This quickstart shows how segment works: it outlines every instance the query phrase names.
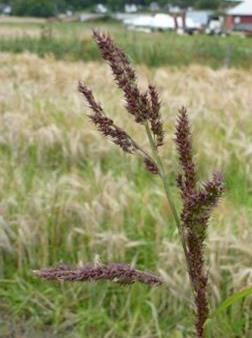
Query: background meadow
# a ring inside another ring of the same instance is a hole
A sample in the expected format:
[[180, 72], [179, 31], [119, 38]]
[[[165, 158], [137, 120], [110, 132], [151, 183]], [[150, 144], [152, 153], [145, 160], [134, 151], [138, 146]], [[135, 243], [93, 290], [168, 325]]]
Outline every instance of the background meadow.
[[[72, 26], [64, 41], [65, 25], [45, 31], [39, 24], [19, 24], [9, 27], [6, 23], [0, 26], [0, 189], [0, 337], [140, 337], [144, 338], [161, 337], [193, 337], [193, 320], [188, 314], [190, 289], [183, 263], [183, 255], [169, 208], [158, 180], [147, 173], [140, 162], [122, 153], [113, 145], [101, 138], [84, 114], [89, 112], [77, 90], [78, 80], [85, 80], [102, 103], [107, 114], [148, 148], [144, 133], [127, 115], [121, 94], [115, 86], [108, 66], [101, 63], [94, 45], [90, 41], [90, 26]], [[203, 48], [234, 43], [239, 47], [232, 55], [251, 44], [250, 40], [203, 37], [181, 37], [175, 40], [172, 34], [155, 33], [155, 47], [147, 35], [118, 31], [113, 23], [103, 23], [99, 26], [113, 32], [118, 43], [127, 48], [131, 58], [137, 65], [140, 85], [144, 87], [149, 82], [156, 84], [160, 92], [162, 101], [162, 114], [166, 131], [166, 143], [162, 150], [166, 165], [170, 173], [170, 181], [179, 204], [179, 197], [174, 183], [177, 171], [177, 163], [173, 137], [177, 111], [181, 105], [188, 107], [193, 128], [194, 148], [199, 169], [204, 180], [214, 167], [221, 169], [225, 175], [226, 191], [211, 221], [207, 246], [212, 307], [228, 295], [252, 283], [251, 253], [252, 231], [252, 128], [251, 119], [252, 93], [251, 59], [239, 58], [241, 64], [235, 63], [235, 57], [225, 65], [225, 53], [214, 57]], [[134, 264], [139, 268], [161, 273], [168, 284], [164, 287], [152, 290], [142, 286], [123, 287], [109, 284], [59, 284], [40, 281], [32, 274], [33, 270], [61, 262], [79, 264], [95, 260], [98, 255], [102, 261], [121, 261]], [[248, 338], [252, 336], [251, 298], [231, 308], [213, 323], [211, 330], [212, 337]], [[188, 49], [197, 56], [199, 42], [203, 47], [202, 62], [183, 51]], [[58, 51], [41, 41], [62, 41]], [[181, 48], [179, 52], [169, 47], [172, 41]], [[41, 53], [37, 46], [48, 48]], [[75, 39], [82, 28], [83, 36]], [[10, 35], [3, 38], [7, 29]], [[75, 53], [74, 48], [83, 47]], [[143, 44], [137, 46], [138, 39]]]
[[57, 59], [61, 59], [73, 61], [102, 61], [98, 50], [92, 39], [90, 32], [95, 27], [103, 31], [108, 31], [112, 33], [115, 40], [120, 42], [120, 46], [125, 50], [134, 63], [147, 65], [148, 67], [173, 66], [187, 66], [191, 64], [198, 64], [210, 66], [212, 68], [231, 67], [248, 68], [252, 68], [252, 39], [245, 39], [237, 33], [227, 37], [216, 37], [199, 34], [192, 36], [188, 36], [178, 35], [173, 32], [157, 32], [149, 34], [132, 31], [127, 31], [122, 25], [115, 20], [109, 19], [97, 20], [97, 22], [84, 22], [86, 23], [74, 22], [70, 23], [64, 22], [59, 22], [54, 20], [48, 21], [44, 19], [30, 18], [14, 18], [2, 19], [0, 23], [0, 50], [5, 52], [18, 53], [28, 51], [43, 57], [49, 54], [53, 55]]

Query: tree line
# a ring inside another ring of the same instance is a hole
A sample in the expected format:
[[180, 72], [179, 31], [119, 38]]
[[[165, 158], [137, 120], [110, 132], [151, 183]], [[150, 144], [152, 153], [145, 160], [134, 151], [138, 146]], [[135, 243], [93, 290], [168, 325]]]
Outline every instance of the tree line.
[[68, 10], [72, 10], [93, 9], [97, 3], [101, 3], [107, 6], [112, 10], [122, 10], [125, 4], [129, 4], [132, 3], [143, 6], [149, 6], [153, 2], [157, 2], [161, 7], [168, 4], [183, 7], [181, 8], [191, 7], [205, 9], [217, 9], [223, 6], [225, 1], [223, 0], [155, 0], [157, 1], [149, 0], [99, 0], [95, 1], [91, 0], [0, 0], [0, 3], [9, 4], [12, 6], [12, 12], [14, 15], [27, 16], [48, 17], [53, 16], [64, 11]]

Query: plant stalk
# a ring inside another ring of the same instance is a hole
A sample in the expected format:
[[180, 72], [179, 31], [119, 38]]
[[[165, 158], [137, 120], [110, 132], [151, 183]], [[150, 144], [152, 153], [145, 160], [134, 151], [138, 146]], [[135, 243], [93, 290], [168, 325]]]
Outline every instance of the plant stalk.
[[145, 127], [147, 135], [151, 148], [154, 160], [156, 161], [157, 166], [159, 170], [159, 175], [162, 181], [167, 199], [173, 215], [179, 234], [181, 241], [186, 261], [187, 268], [190, 280], [191, 286], [193, 292], [195, 290], [193, 281], [191, 277], [190, 270], [190, 263], [186, 242], [185, 235], [183, 230], [181, 224], [176, 208], [171, 195], [166, 172], [163, 165], [162, 161], [158, 153], [157, 147], [153, 138], [148, 122], [145, 122]]
[[167, 179], [167, 176], [161, 159], [158, 153], [157, 148], [155, 143], [148, 123], [146, 121], [145, 126], [145, 127], [148, 138], [151, 148], [153, 156], [159, 170], [159, 175], [162, 181], [167, 199], [171, 209], [173, 216], [181, 238], [186, 258], [188, 256], [187, 253], [187, 249], [184, 236], [184, 233], [181, 226], [179, 217], [174, 203], [171, 195]]

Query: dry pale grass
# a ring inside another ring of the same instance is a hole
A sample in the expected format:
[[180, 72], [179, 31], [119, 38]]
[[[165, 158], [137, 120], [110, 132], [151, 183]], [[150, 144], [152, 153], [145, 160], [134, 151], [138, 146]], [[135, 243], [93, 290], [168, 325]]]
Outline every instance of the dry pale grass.
[[[142, 132], [132, 122], [124, 110], [121, 95], [115, 87], [108, 66], [95, 63], [69, 63], [56, 61], [52, 58], [40, 59], [36, 56], [27, 54], [21, 55], [0, 54], [0, 194], [1, 198], [0, 239], [0, 273], [4, 276], [7, 269], [4, 265], [6, 255], [10, 255], [20, 271], [29, 266], [36, 268], [61, 259], [63, 251], [70, 255], [75, 251], [78, 262], [85, 261], [97, 252], [106, 260], [127, 260], [129, 252], [133, 262], [137, 262], [140, 254], [149, 248], [145, 233], [145, 227], [150, 226], [153, 244], [153, 267], [159, 270], [166, 280], [170, 289], [169, 304], [177, 311], [176, 299], [188, 299], [189, 287], [183, 266], [183, 255], [177, 242], [167, 237], [165, 230], [170, 212], [167, 204], [163, 202], [162, 189], [149, 179], [139, 188], [136, 182], [139, 166], [100, 137], [84, 116], [88, 112], [77, 92], [77, 81], [84, 78], [105, 107], [106, 112], [122, 125], [143, 144], [147, 145]], [[176, 170], [174, 145], [172, 141], [177, 110], [182, 104], [189, 108], [193, 126], [195, 150], [202, 174], [207, 175], [214, 166], [226, 172], [234, 167], [234, 172], [246, 173], [247, 182], [252, 182], [252, 125], [251, 121], [252, 91], [252, 72], [231, 69], [213, 70], [203, 67], [191, 66], [177, 71], [162, 67], [153, 71], [139, 66], [140, 82], [144, 87], [148, 79], [157, 84], [160, 90], [163, 104], [163, 115], [167, 133], [167, 143], [162, 151], [172, 176]], [[252, 284], [251, 253], [251, 207], [235, 204], [227, 195], [216, 212], [212, 222], [208, 249], [213, 302], [218, 303], [222, 297], [223, 276], [229, 275], [229, 283], [224, 293]], [[103, 169], [107, 160], [109, 165]]]
[[[77, 79], [85, 79], [95, 91], [100, 100], [105, 106], [108, 114], [128, 127], [133, 134], [140, 134], [133, 124], [128, 123], [128, 117], [122, 109], [123, 104], [120, 99], [119, 93], [113, 84], [109, 69], [104, 65], [92, 64], [56, 62], [49, 58], [43, 60], [31, 55], [14, 56], [1, 54], [1, 111], [2, 127], [1, 138], [10, 144], [22, 138], [26, 144], [36, 144], [42, 152], [57, 144], [63, 148], [64, 156], [75, 157], [86, 151], [91, 151], [100, 156], [103, 152], [107, 153], [110, 149], [107, 145], [100, 141], [100, 137], [90, 129], [86, 119], [82, 118], [85, 110], [76, 90]], [[156, 83], [161, 93], [163, 104], [163, 114], [168, 132], [173, 128], [177, 109], [182, 105], [187, 106], [190, 110], [195, 136], [195, 149], [199, 158], [209, 162], [211, 166], [227, 167], [235, 156], [248, 174], [248, 178], [251, 179], [252, 159], [252, 143], [251, 104], [252, 77], [249, 71], [221, 69], [217, 71], [204, 67], [192, 66], [176, 72], [167, 68], [151, 70], [142, 67], [139, 71], [142, 75], [141, 84], [146, 84], [146, 78]], [[173, 133], [166, 133], [168, 142], [164, 151], [170, 154], [173, 145], [170, 141]], [[63, 138], [68, 141], [68, 149], [63, 146]], [[60, 121], [56, 121], [56, 114], [60, 116]]]
[[41, 35], [41, 30], [39, 27], [35, 27], [32, 29], [29, 27], [20, 29], [20, 27], [16, 26], [12, 26], [0, 24], [0, 38], [10, 39], [11, 38], [19, 38], [30, 37], [28, 38], [35, 37], [40, 37]]
[[[97, 228], [108, 212], [114, 221], [110, 230], [119, 230], [122, 234], [122, 212], [136, 196], [138, 200], [143, 199], [148, 208], [150, 194], [163, 194], [159, 191], [146, 190], [146, 196], [139, 196], [129, 177], [122, 171], [119, 178], [115, 181], [109, 172], [104, 175], [100, 168], [101, 161], [115, 151], [114, 147], [103, 141], [84, 115], [88, 112], [77, 92], [76, 88], [78, 79], [85, 79], [94, 90], [109, 115], [115, 118], [118, 123], [126, 127], [141, 143], [146, 143], [141, 132], [130, 120], [124, 110], [120, 94], [115, 87], [108, 67], [95, 63], [69, 63], [56, 61], [52, 58], [40, 59], [36, 56], [27, 54], [17, 55], [0, 54], [0, 67], [0, 144], [11, 152], [13, 163], [3, 163], [0, 183], [4, 205], [10, 199], [9, 203], [15, 204], [12, 187], [6, 192], [6, 184], [10, 179], [8, 166], [14, 165], [19, 160], [27, 160], [28, 152], [31, 147], [36, 148], [36, 160], [39, 165], [45, 163], [53, 151], [60, 153], [61, 158], [74, 167], [78, 163], [87, 159], [92, 162], [94, 169], [94, 180], [91, 184], [74, 172], [61, 175], [56, 179], [50, 174], [46, 186], [38, 175], [34, 180], [36, 187], [30, 196], [24, 201], [32, 210], [40, 212], [44, 202], [46, 208], [50, 208], [54, 198], [54, 193], [60, 195], [59, 205], [64, 204], [64, 212], [74, 211], [85, 225], [92, 218], [92, 232]], [[173, 130], [177, 110], [182, 104], [189, 108], [193, 126], [195, 151], [203, 173], [207, 174], [214, 167], [227, 169], [235, 159], [250, 181], [252, 180], [252, 139], [251, 106], [252, 78], [251, 73], [239, 70], [222, 70], [214, 71], [206, 67], [192, 66], [188, 68], [176, 71], [165, 68], [150, 71], [144, 67], [139, 68], [141, 86], [148, 80], [155, 82], [160, 90], [163, 104], [163, 115], [167, 132], [167, 143], [163, 151], [169, 166], [175, 171], [174, 159]], [[225, 199], [218, 212], [222, 224], [226, 223], [237, 214]], [[23, 189], [23, 179], [20, 175], [20, 167], [13, 168], [13, 183]], [[78, 194], [88, 195], [87, 204], [78, 205], [75, 199], [79, 199]], [[165, 210], [161, 210], [164, 214], [164, 219], [153, 210], [153, 217], [159, 217], [160, 226], [165, 225]], [[25, 224], [29, 233], [29, 222], [36, 222], [36, 219], [28, 221], [26, 214], [25, 220], [19, 223]], [[100, 197], [92, 186], [103, 186]], [[99, 234], [97, 241], [105, 241], [106, 235]], [[245, 215], [240, 215], [242, 225]], [[118, 160], [123, 159], [118, 153]], [[134, 161], [131, 162], [134, 170]]]
[[47, 21], [48, 20], [43, 18], [27, 17], [9, 16], [0, 16], [0, 23], [8, 24], [19, 23], [26, 23], [30, 24], [37, 23], [46, 23]]

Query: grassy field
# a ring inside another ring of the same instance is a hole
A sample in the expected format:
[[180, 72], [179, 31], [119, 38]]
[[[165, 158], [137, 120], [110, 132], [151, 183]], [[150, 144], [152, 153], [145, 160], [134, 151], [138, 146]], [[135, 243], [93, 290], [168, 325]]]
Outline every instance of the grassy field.
[[245, 39], [238, 36], [232, 36], [225, 38], [200, 35], [196, 36], [179, 36], [169, 32], [165, 33], [154, 33], [150, 34], [135, 32], [129, 32], [123, 26], [116, 22], [111, 21], [105, 22], [98, 21], [94, 23], [51, 23], [31, 20], [26, 23], [20, 20], [8, 22], [7, 20], [0, 19], [0, 50], [8, 52], [18, 53], [28, 51], [43, 57], [49, 54], [54, 55], [57, 59], [61, 59], [73, 61], [79, 60], [88, 61], [101, 60], [95, 45], [91, 39], [91, 31], [94, 27], [105, 31], [109, 30], [121, 44], [134, 62], [152, 67], [158, 67], [166, 65], [176, 66], [183, 66], [193, 64], [200, 64], [209, 66], [215, 69], [223, 67], [235, 67], [250, 68], [252, 65], [252, 39]]
[[[124, 110], [121, 95], [115, 87], [108, 66], [98, 63], [56, 61], [51, 55], [42, 59], [28, 53], [19, 55], [2, 53], [0, 57], [0, 171], [0, 337], [91, 337], [119, 337], [166, 338], [193, 337], [193, 324], [190, 315], [190, 289], [183, 262], [183, 256], [169, 208], [165, 200], [159, 181], [148, 174], [136, 160], [126, 156], [100, 137], [85, 117], [87, 110], [77, 92], [77, 81], [82, 78], [93, 88], [107, 113], [147, 147], [147, 143], [141, 130], [137, 129]], [[202, 66], [183, 67], [178, 70], [167, 67], [149, 68], [143, 65], [138, 67], [140, 85], [145, 86], [148, 81], [155, 82], [161, 93], [166, 134], [166, 142], [163, 153], [175, 196], [177, 192], [173, 183], [177, 172], [176, 157], [173, 136], [177, 109], [182, 105], [188, 106], [193, 126], [196, 157], [203, 180], [216, 167], [225, 172], [226, 192], [211, 221], [207, 251], [211, 285], [210, 296], [212, 308], [232, 292], [252, 284], [251, 256], [252, 182], [252, 147], [251, 101], [252, 81], [251, 72], [232, 69], [213, 70]], [[92, 261], [97, 254], [103, 262], [118, 261], [132, 263], [141, 268], [160, 273], [168, 283], [165, 287], [151, 290], [144, 286], [122, 287], [109, 284], [85, 285], [54, 284], [37, 280], [31, 270], [62, 262], [76, 264]], [[252, 336], [252, 323], [251, 298], [231, 308], [213, 323], [211, 337], [248, 338]]]
[[[193, 320], [190, 316], [190, 286], [185, 271], [182, 252], [170, 210], [165, 200], [159, 181], [148, 174], [139, 162], [119, 151], [96, 132], [85, 115], [88, 111], [77, 91], [78, 80], [85, 80], [95, 92], [108, 113], [134, 137], [147, 147], [144, 131], [136, 127], [125, 111], [121, 94], [115, 87], [108, 67], [100, 62], [100, 57], [90, 35], [93, 24], [70, 24], [15, 20], [11, 22], [0, 20], [0, 272], [0, 337], [48, 338], [124, 338], [128, 337], [155, 338], [193, 338]], [[149, 34], [128, 32], [116, 23], [99, 22], [95, 25], [102, 30], [110, 30], [137, 65], [140, 85], [145, 87], [148, 82], [155, 83], [160, 91], [163, 105], [162, 111], [166, 132], [166, 143], [162, 151], [169, 172], [173, 192], [179, 206], [179, 197], [174, 183], [177, 172], [176, 154], [173, 139], [177, 110], [182, 105], [188, 107], [193, 126], [195, 154], [203, 180], [216, 168], [224, 172], [226, 187], [225, 194], [211, 221], [207, 251], [211, 286], [209, 292], [212, 308], [235, 290], [252, 284], [251, 252], [252, 232], [252, 126], [251, 121], [252, 61], [252, 40], [237, 37], [221, 38], [199, 36], [189, 37], [178, 37], [170, 33]], [[39, 281], [33, 274], [33, 270], [59, 263], [79, 264], [94, 260], [98, 254], [103, 262], [129, 262], [139, 268], [160, 273], [166, 281], [166, 287], [151, 290], [142, 286], [124, 287], [109, 284], [83, 285], [58, 284]], [[252, 334], [252, 307], [251, 298], [231, 308], [213, 322], [209, 338], [250, 338]]]

